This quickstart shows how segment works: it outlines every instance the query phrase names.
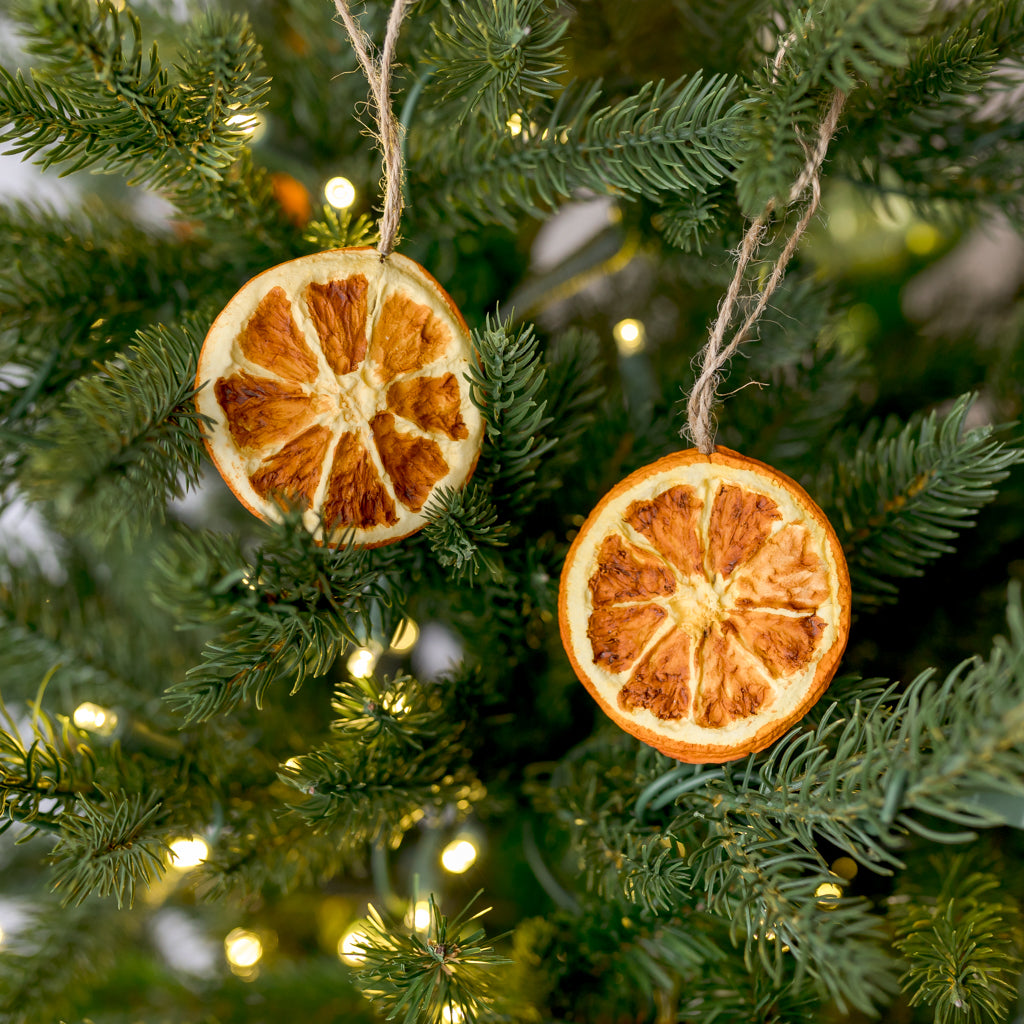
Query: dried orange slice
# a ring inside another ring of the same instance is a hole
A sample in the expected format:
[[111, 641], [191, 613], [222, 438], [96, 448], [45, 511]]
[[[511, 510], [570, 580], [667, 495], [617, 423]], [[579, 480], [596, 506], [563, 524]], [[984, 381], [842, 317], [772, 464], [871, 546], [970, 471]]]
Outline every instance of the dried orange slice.
[[304, 506], [306, 523], [314, 531], [322, 518], [330, 541], [344, 531], [362, 546], [378, 546], [407, 536], [425, 525], [424, 507], [438, 487], [462, 487], [474, 470], [485, 431], [481, 415], [470, 400], [465, 373], [472, 355], [468, 327], [449, 296], [420, 265], [395, 253], [382, 262], [374, 248], [327, 251], [280, 264], [250, 280], [229, 302], [209, 330], [197, 366], [197, 411], [210, 419], [203, 436], [212, 459], [227, 484], [250, 511], [264, 519], [277, 518], [281, 499]]
[[622, 728], [671, 757], [691, 763], [725, 762], [765, 748], [803, 716], [827, 688], [845, 648], [850, 626], [850, 582], [843, 551], [824, 513], [797, 483], [769, 466], [721, 447], [708, 457], [693, 449], [670, 455], [628, 476], [601, 499], [581, 528], [570, 549], [561, 576], [559, 614], [562, 639], [577, 675], [605, 712]]

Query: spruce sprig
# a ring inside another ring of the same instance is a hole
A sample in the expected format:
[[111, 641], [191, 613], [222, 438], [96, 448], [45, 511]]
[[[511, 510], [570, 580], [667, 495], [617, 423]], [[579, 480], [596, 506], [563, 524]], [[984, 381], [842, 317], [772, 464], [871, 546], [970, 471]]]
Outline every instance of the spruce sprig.
[[563, 51], [559, 43], [568, 25], [568, 19], [551, 0], [513, 0], [506, 4], [496, 4], [487, 0], [471, 0], [467, 3], [447, 3], [445, 27], [434, 25], [438, 45], [430, 58], [434, 68], [433, 79], [441, 87], [444, 101], [460, 100], [459, 124], [472, 115], [483, 115], [491, 126], [503, 124], [511, 114], [533, 109], [554, 93], [562, 66]]
[[940, 883], [938, 893], [930, 894], [912, 880], [901, 892], [910, 902], [895, 904], [888, 914], [896, 936], [895, 948], [905, 957], [905, 972], [899, 981], [912, 1006], [927, 1005], [937, 1024], [985, 1024], [1005, 1019], [1017, 993], [1015, 980], [1021, 969], [1021, 957], [1015, 940], [1019, 929], [1020, 909], [1005, 892], [1005, 880], [989, 871], [975, 869], [970, 855], [944, 853], [930, 858]]
[[160, 326], [139, 331], [126, 359], [110, 360], [98, 374], [77, 380], [64, 404], [54, 411], [37, 436], [20, 479], [31, 498], [52, 503], [56, 515], [72, 533], [83, 533], [103, 543], [116, 533], [128, 541], [165, 518], [168, 499], [181, 496], [198, 481], [202, 448], [198, 415], [192, 405], [196, 364], [207, 318], [197, 313], [173, 327]]
[[39, 156], [43, 166], [61, 165], [65, 173], [99, 165], [105, 173], [124, 174], [130, 183], [168, 189], [183, 210], [195, 212], [215, 205], [216, 186], [246, 145], [246, 132], [231, 118], [256, 112], [268, 87], [259, 49], [243, 17], [204, 14], [189, 26], [183, 50], [186, 55], [173, 74], [161, 61], [155, 43], [146, 53], [140, 20], [129, 10], [121, 13], [111, 3], [88, 0], [21, 0], [15, 12], [30, 34], [29, 51], [44, 61], [31, 78], [0, 73], [0, 118], [9, 125], [0, 136], [0, 141], [14, 142], [13, 151]]
[[484, 417], [487, 441], [477, 472], [501, 506], [519, 510], [530, 501], [529, 492], [540, 461], [554, 446], [555, 440], [544, 435], [550, 421], [542, 395], [546, 378], [538, 341], [530, 324], [513, 331], [511, 315], [504, 320], [488, 316], [483, 330], [473, 331], [472, 340], [476, 359], [467, 371], [471, 399]]
[[165, 699], [190, 722], [201, 721], [252, 699], [258, 709], [269, 686], [277, 680], [288, 680], [294, 693], [306, 679], [323, 676], [346, 648], [367, 640], [375, 617], [387, 620], [399, 596], [390, 579], [388, 555], [374, 557], [367, 549], [319, 544], [296, 510], [269, 527], [269, 539], [249, 556], [238, 539], [209, 532], [181, 535], [166, 546], [157, 559], [153, 593], [158, 603], [174, 611], [192, 627], [215, 622], [223, 632], [204, 646], [200, 664], [189, 670], [184, 681], [169, 687]]
[[448, 1021], [463, 1020], [468, 1024], [477, 1024], [497, 1018], [499, 976], [495, 969], [510, 962], [495, 951], [482, 928], [473, 926], [488, 910], [469, 914], [478, 894], [451, 919], [441, 913], [433, 895], [429, 895], [430, 923], [424, 935], [388, 924], [372, 905], [366, 925], [366, 940], [359, 949], [365, 958], [356, 978], [359, 988], [391, 1020], [407, 1024], [443, 1024]]
[[506, 545], [511, 528], [508, 523], [498, 523], [498, 512], [492, 503], [486, 486], [474, 483], [463, 489], [443, 488], [434, 494], [423, 512], [428, 521], [425, 534], [440, 565], [446, 568], [452, 582], [464, 580], [471, 582], [484, 570], [495, 581], [502, 577], [502, 564], [497, 549]]
[[732, 142], [738, 114], [735, 79], [698, 74], [672, 82], [645, 83], [636, 93], [612, 106], [599, 106], [603, 94], [599, 83], [570, 86], [562, 92], [549, 114], [537, 113], [544, 122], [533, 124], [525, 115], [523, 131], [511, 138], [479, 137], [460, 153], [451, 139], [431, 187], [440, 191], [432, 207], [457, 216], [461, 212], [480, 220], [515, 226], [515, 207], [535, 217], [579, 189], [652, 198], [693, 190], [703, 190], [721, 182], [730, 174]]
[[935, 412], [907, 424], [898, 434], [874, 441], [868, 433], [851, 459], [839, 461], [822, 473], [817, 494], [839, 532], [848, 560], [855, 599], [865, 604], [881, 604], [895, 599], [898, 579], [922, 575], [924, 566], [954, 549], [950, 542], [973, 523], [978, 510], [997, 496], [996, 484], [1005, 479], [1010, 469], [1024, 460], [1024, 452], [998, 439], [992, 426], [965, 429], [965, 423], [976, 397], [969, 394], [960, 397], [945, 416]]

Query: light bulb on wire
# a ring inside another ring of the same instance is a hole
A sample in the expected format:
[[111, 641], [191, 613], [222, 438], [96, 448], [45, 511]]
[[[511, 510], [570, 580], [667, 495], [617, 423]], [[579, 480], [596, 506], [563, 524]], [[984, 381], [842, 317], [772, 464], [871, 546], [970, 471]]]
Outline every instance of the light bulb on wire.
[[335, 176], [328, 180], [324, 187], [324, 194], [327, 201], [330, 205], [338, 209], [346, 209], [354, 203], [356, 195], [355, 185], [344, 176]]
[[632, 318], [626, 318], [615, 324], [613, 328], [613, 336], [620, 354], [625, 356], [636, 354], [644, 349], [646, 338], [646, 331], [642, 322]]
[[73, 721], [76, 727], [101, 735], [110, 735], [118, 726], [118, 717], [116, 713], [92, 702], [87, 701], [80, 704], [73, 713]]
[[188, 870], [198, 866], [206, 860], [209, 854], [209, 848], [206, 842], [199, 836], [178, 838], [170, 843], [170, 853], [168, 861], [170, 867], [179, 870]]
[[460, 874], [469, 869], [477, 859], [478, 853], [477, 847], [467, 838], [460, 838], [449, 843], [442, 852], [441, 857], [442, 866], [451, 873]]
[[366, 955], [362, 948], [368, 940], [368, 936], [358, 923], [351, 926], [342, 937], [338, 944], [338, 957], [349, 966], [359, 966], [365, 961]]

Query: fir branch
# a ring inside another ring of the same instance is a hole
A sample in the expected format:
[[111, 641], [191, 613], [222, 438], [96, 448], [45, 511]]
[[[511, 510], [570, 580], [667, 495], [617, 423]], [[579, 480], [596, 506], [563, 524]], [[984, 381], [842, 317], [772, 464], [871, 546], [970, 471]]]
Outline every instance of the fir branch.
[[1015, 940], [1021, 913], [1005, 893], [1005, 880], [989, 872], [972, 870], [970, 859], [962, 854], [946, 855], [931, 858], [940, 883], [938, 894], [923, 893], [921, 884], [909, 883], [911, 902], [895, 905], [888, 914], [896, 935], [895, 948], [905, 956], [906, 971], [900, 980], [911, 1006], [927, 1005], [937, 1024], [977, 1024], [1005, 1020], [1017, 993], [1016, 980], [1022, 964]]
[[490, 499], [487, 487], [475, 483], [460, 491], [450, 488], [443, 488], [433, 496], [423, 512], [428, 521], [425, 534], [440, 565], [447, 569], [451, 582], [465, 580], [471, 583], [483, 569], [494, 579], [500, 579], [503, 573], [500, 555], [495, 549], [506, 545], [511, 527], [506, 523], [498, 523], [498, 513]]
[[342, 742], [318, 748], [296, 758], [279, 769], [280, 779], [305, 795], [305, 799], [290, 805], [315, 832], [345, 836], [349, 841], [394, 843], [429, 811], [462, 801], [474, 802], [483, 792], [465, 760], [465, 750], [451, 738], [444, 738], [421, 750], [398, 757], [386, 745], [358, 746]]
[[344, 680], [336, 686], [331, 706], [336, 716], [330, 727], [341, 739], [356, 742], [373, 741], [377, 746], [391, 747], [397, 752], [423, 748], [424, 740], [437, 738], [450, 728], [444, 702], [439, 695], [439, 687], [427, 687], [409, 675], [400, 674], [392, 678], [378, 679], [374, 676]]
[[513, 335], [511, 316], [504, 321], [488, 316], [483, 331], [474, 331], [472, 339], [476, 361], [469, 366], [470, 397], [485, 419], [487, 444], [476, 473], [503, 506], [517, 508], [528, 501], [532, 480], [542, 457], [553, 448], [555, 441], [542, 435], [550, 423], [541, 394], [545, 385], [546, 373], [532, 326], [526, 324]]
[[172, 686], [165, 695], [172, 708], [185, 715], [186, 721], [201, 721], [252, 699], [260, 709], [266, 689], [277, 679], [290, 679], [293, 694], [306, 679], [324, 675], [348, 646], [358, 644], [368, 637], [372, 618], [391, 606], [396, 598], [387, 575], [388, 555], [374, 557], [366, 549], [321, 546], [304, 526], [300, 512], [290, 512], [281, 523], [269, 525], [270, 539], [251, 556], [246, 556], [237, 540], [211, 533], [182, 534], [158, 556], [154, 598], [194, 626], [214, 621], [225, 631], [204, 646], [201, 664], [188, 671], [185, 681]]
[[103, 805], [85, 801], [78, 804], [74, 813], [63, 815], [60, 822], [60, 837], [50, 854], [50, 861], [56, 865], [53, 889], [61, 893], [65, 903], [81, 904], [89, 895], [115, 895], [118, 907], [133, 906], [137, 884], [148, 886], [166, 870], [168, 828], [159, 822], [161, 805], [157, 797], [103, 792]]
[[995, 485], [1005, 479], [1011, 467], [1024, 461], [1024, 453], [995, 438], [992, 426], [965, 431], [964, 425], [975, 396], [963, 395], [941, 419], [934, 412], [920, 420], [909, 422], [897, 436], [862, 442], [852, 460], [840, 462], [824, 471], [817, 492], [841, 538], [849, 563], [854, 594], [861, 603], [878, 604], [893, 600], [897, 592], [895, 580], [922, 575], [924, 565], [953, 550], [951, 543], [963, 529], [973, 525], [976, 512], [996, 496]]
[[922, 0], [832, 0], [799, 11], [781, 4], [779, 14], [786, 22], [778, 38], [788, 44], [780, 66], [768, 65], [756, 74], [741, 126], [741, 139], [736, 170], [737, 194], [741, 208], [750, 216], [759, 213], [771, 200], [784, 200], [806, 159], [801, 142], [810, 136], [817, 120], [821, 90], [830, 88], [850, 93], [859, 80], [875, 80], [883, 68], [905, 65], [909, 37], [920, 27], [926, 7]]
[[466, 151], [452, 159], [450, 144], [431, 187], [441, 190], [427, 205], [456, 214], [461, 210], [478, 219], [515, 225], [515, 217], [509, 205], [535, 216], [582, 187], [603, 194], [615, 193], [655, 198], [715, 186], [729, 174], [737, 112], [734, 80], [717, 75], [704, 80], [699, 74], [672, 83], [646, 83], [637, 93], [610, 107], [597, 107], [602, 94], [599, 85], [566, 88], [542, 126], [525, 121], [521, 134], [511, 138], [478, 137]]
[[320, 219], [311, 221], [306, 227], [303, 233], [303, 240], [316, 252], [331, 249], [375, 245], [378, 236], [374, 222], [365, 214], [361, 214], [353, 222], [350, 210], [338, 210], [331, 206], [325, 204], [322, 209]]
[[510, 961], [494, 952], [482, 928], [472, 926], [487, 910], [470, 915], [470, 910], [478, 895], [451, 919], [441, 913], [432, 893], [429, 898], [431, 920], [425, 935], [388, 925], [372, 905], [366, 927], [366, 939], [359, 949], [366, 956], [355, 980], [364, 995], [392, 1020], [407, 1024], [442, 1024], [447, 1021], [463, 1020], [471, 1024], [495, 1019], [495, 1009], [500, 997], [495, 968]]
[[130, 11], [121, 16], [111, 3], [96, 4], [90, 0], [22, 0], [16, 11], [29, 36], [27, 49], [45, 62], [30, 80], [4, 72], [0, 76], [0, 119], [9, 123], [0, 140], [15, 143], [12, 151], [41, 157], [42, 166], [63, 165], [64, 173], [100, 165], [105, 172], [124, 174], [130, 183], [168, 189], [184, 211], [208, 209], [226, 169], [237, 160], [246, 140], [245, 131], [230, 119], [256, 111], [269, 83], [263, 72], [261, 55], [244, 18], [203, 15], [189, 27], [184, 47], [185, 57], [173, 76], [160, 60], [155, 44], [145, 55], [140, 22]]
[[513, 114], [534, 108], [554, 93], [562, 66], [563, 51], [559, 43], [568, 25], [568, 19], [551, 0], [512, 0], [508, 3], [498, 4], [485, 0], [471, 0], [467, 3], [447, 4], [448, 21], [443, 29], [434, 25], [438, 46], [429, 58], [434, 66], [433, 78], [443, 90], [443, 101], [459, 100], [462, 107], [456, 121], [461, 124], [470, 114], [481, 113], [491, 125], [501, 125]]
[[668, 244], [687, 253], [694, 252], [703, 255], [703, 246], [708, 238], [723, 229], [729, 211], [724, 202], [725, 196], [722, 188], [714, 188], [704, 192], [692, 191], [662, 204], [658, 214], [658, 228]]
[[199, 314], [172, 328], [162, 326], [138, 332], [128, 360], [110, 360], [97, 375], [80, 379], [70, 391], [67, 402], [52, 414], [39, 434], [22, 474], [23, 485], [33, 499], [51, 501], [59, 518], [71, 533], [82, 533], [106, 542], [115, 532], [128, 540], [164, 519], [167, 500], [180, 496], [198, 480], [202, 448], [197, 414], [192, 406], [196, 363], [206, 320]]

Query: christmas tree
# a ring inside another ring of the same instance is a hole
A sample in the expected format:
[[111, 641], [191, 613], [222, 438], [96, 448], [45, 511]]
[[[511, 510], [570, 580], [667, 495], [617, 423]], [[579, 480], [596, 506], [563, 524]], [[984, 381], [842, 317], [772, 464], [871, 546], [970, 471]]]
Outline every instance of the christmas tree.
[[[0, 406], [6, 551], [0, 564], [0, 865], [0, 1008], [9, 1022], [514, 1021], [520, 1022], [1005, 1021], [1015, 1015], [1022, 954], [1024, 783], [1024, 562], [1021, 299], [1023, 2], [937, 4], [916, 0], [663, 0], [645, 5], [592, 0], [367, 0], [348, 29], [329, 0], [215, 0], [199, 12], [132, 0], [12, 0], [0, 80], [3, 151], [73, 178], [69, 209], [28, 201], [0, 206]], [[853, 625], [837, 677], [809, 712], [766, 748], [720, 764], [681, 764], [634, 738], [601, 713], [574, 672], [559, 635], [559, 579], [571, 544], [596, 502], [628, 474], [682, 448], [713, 322], [735, 309], [738, 347], [713, 378], [701, 425], [718, 442], [796, 479], [828, 515], [850, 568]], [[196, 377], [205, 337], [222, 308], [249, 280], [282, 262], [334, 249], [383, 244], [377, 219], [387, 190], [398, 250], [439, 279], [468, 323], [473, 353], [452, 386], [484, 439], [471, 480], [431, 491], [413, 536], [371, 548], [342, 528], [329, 546], [294, 500], [258, 519], [232, 495], [203, 448], [213, 427], [196, 402], [221, 384]], [[9, 534], [31, 521], [44, 539], [32, 546]]]

